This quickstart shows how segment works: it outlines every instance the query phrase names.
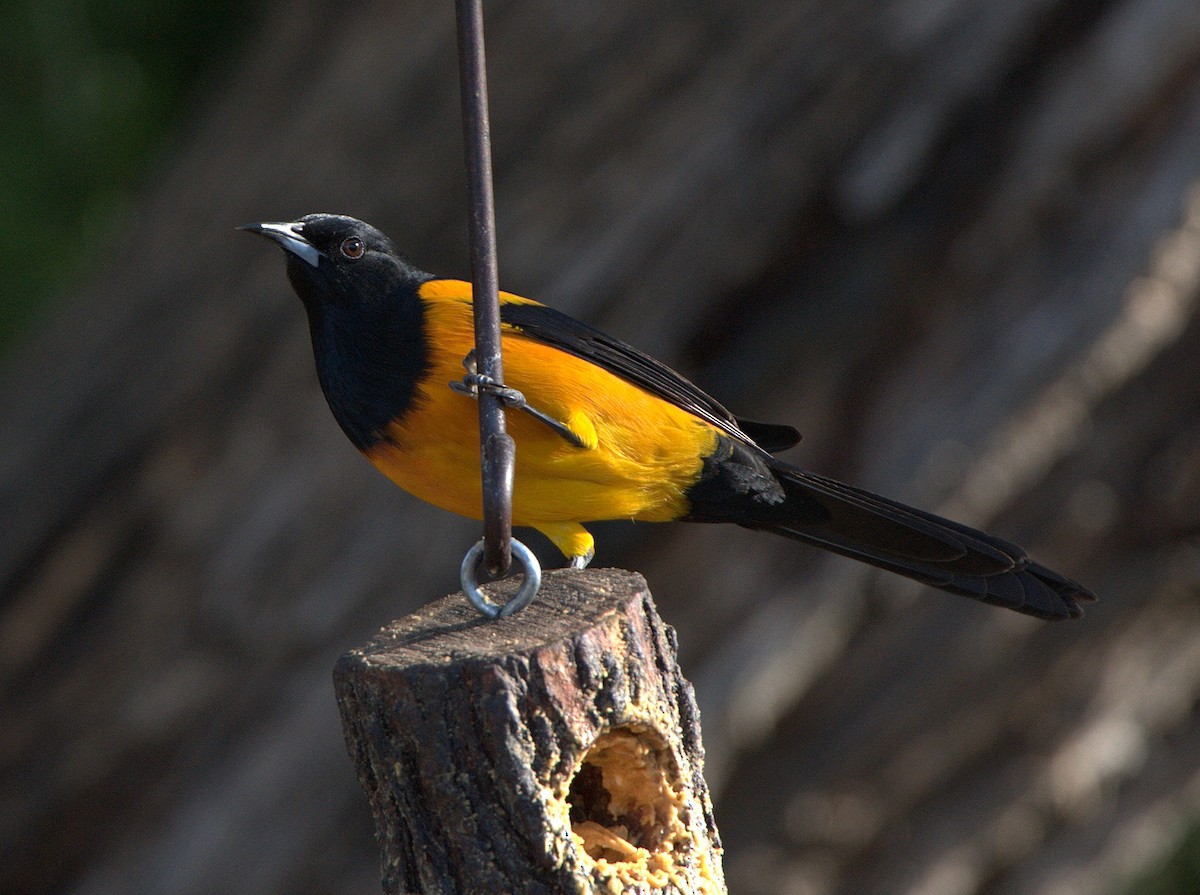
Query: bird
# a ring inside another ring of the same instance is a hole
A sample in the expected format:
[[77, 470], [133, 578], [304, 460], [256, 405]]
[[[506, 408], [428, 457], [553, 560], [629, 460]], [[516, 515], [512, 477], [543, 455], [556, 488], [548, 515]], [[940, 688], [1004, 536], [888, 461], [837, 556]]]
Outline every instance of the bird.
[[512, 508], [513, 525], [532, 527], [547, 537], [574, 567], [583, 568], [594, 558], [595, 542], [583, 523], [607, 520], [720, 522], [771, 532], [858, 560], [942, 590], [1045, 619], [1077, 618], [1096, 596], [1082, 585], [1030, 559], [1022, 548], [995, 536], [792, 465], [774, 456], [801, 441], [794, 427], [740, 419], [682, 375], [630, 345], [545, 304], [504, 291], [499, 294], [504, 383], [493, 383], [473, 372], [473, 291], [470, 283], [428, 274], [413, 265], [384, 233], [359, 219], [340, 214], [316, 213], [292, 221], [250, 223], [238, 228], [267, 238], [285, 250], [287, 278], [306, 311], [317, 376], [332, 415], [352, 444], [389, 480], [426, 502], [470, 518], [482, 518], [479, 422], [475, 401], [481, 388], [495, 388], [512, 408], [506, 425], [516, 444]]

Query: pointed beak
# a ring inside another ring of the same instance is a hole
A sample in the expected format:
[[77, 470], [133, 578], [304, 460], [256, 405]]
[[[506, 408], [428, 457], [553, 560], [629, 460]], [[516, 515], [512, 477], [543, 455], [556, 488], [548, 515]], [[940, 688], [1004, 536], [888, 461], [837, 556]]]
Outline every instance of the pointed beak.
[[258, 222], [240, 226], [237, 229], [263, 236], [276, 242], [287, 252], [301, 259], [313, 267], [318, 267], [321, 254], [302, 233], [302, 224], [295, 222]]

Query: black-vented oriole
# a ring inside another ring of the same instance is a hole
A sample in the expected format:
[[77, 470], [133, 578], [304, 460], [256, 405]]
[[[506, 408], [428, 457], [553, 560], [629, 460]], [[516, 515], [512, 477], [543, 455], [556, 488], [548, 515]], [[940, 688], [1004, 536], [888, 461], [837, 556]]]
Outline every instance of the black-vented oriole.
[[[508, 430], [517, 443], [512, 522], [540, 530], [579, 568], [592, 558], [595, 543], [582, 522], [604, 520], [730, 522], [804, 541], [949, 591], [1043, 618], [1077, 617], [1094, 595], [1077, 583], [1029, 559], [1021, 548], [988, 534], [792, 466], [771, 455], [800, 441], [792, 427], [742, 421], [678, 373], [627, 344], [545, 305], [508, 293], [500, 293], [505, 385], [522, 393], [532, 413], [508, 412]], [[311, 214], [293, 222], [249, 224], [245, 229], [273, 240], [287, 252], [287, 274], [307, 313], [318, 377], [335, 419], [355, 446], [389, 479], [423, 500], [467, 517], [481, 518], [481, 492], [478, 414], [473, 399], [448, 384], [463, 380], [463, 360], [473, 349], [472, 285], [436, 277], [411, 266], [382, 232], [364, 222], [343, 215]]]

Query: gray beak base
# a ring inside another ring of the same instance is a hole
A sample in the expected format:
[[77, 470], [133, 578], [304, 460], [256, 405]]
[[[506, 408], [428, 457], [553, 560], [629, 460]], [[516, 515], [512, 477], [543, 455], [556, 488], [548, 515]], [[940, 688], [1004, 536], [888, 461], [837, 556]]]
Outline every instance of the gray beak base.
[[240, 226], [236, 229], [257, 234], [272, 240], [278, 244], [286, 251], [296, 256], [315, 268], [319, 266], [320, 253], [299, 231], [300, 224], [296, 222], [258, 222]]

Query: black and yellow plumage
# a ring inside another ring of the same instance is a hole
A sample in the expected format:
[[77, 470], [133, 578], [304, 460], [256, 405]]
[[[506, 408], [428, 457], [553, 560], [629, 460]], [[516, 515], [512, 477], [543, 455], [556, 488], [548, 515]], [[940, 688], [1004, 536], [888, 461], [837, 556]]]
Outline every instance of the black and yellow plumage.
[[[527, 404], [556, 424], [510, 411], [507, 428], [517, 443], [512, 522], [542, 531], [576, 565], [586, 565], [595, 544], [582, 522], [606, 520], [730, 522], [801, 540], [946, 590], [1044, 618], [1075, 617], [1094, 595], [1076, 583], [1030, 560], [1020, 548], [1001, 539], [789, 465], [771, 455], [799, 441], [794, 428], [740, 420], [682, 376], [627, 344], [535, 301], [500, 293], [505, 385], [522, 392]], [[319, 381], [337, 422], [357, 448], [393, 482], [429, 503], [474, 518], [481, 517], [478, 414], [473, 400], [448, 385], [463, 378], [462, 361], [473, 348], [472, 285], [423, 273], [404, 260], [389, 239], [372, 226], [343, 215], [315, 214], [290, 223], [259, 223], [244, 228], [274, 240], [288, 252], [288, 276], [307, 312]]]

